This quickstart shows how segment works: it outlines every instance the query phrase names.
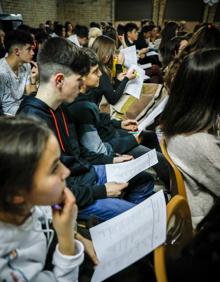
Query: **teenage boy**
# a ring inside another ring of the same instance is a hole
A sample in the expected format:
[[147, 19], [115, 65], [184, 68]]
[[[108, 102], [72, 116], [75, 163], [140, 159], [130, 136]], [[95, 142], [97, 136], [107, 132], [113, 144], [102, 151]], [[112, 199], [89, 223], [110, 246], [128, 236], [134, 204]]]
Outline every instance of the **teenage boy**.
[[[79, 93], [79, 89], [82, 84], [82, 77], [89, 72], [90, 66], [89, 59], [82, 49], [74, 45], [70, 42], [62, 38], [50, 38], [43, 45], [38, 55], [38, 61], [40, 73], [40, 85], [36, 97], [28, 96], [22, 103], [20, 107], [19, 112], [38, 116], [46, 122], [56, 135], [59, 141], [62, 153], [61, 159], [67, 167], [71, 170], [71, 174], [67, 181], [68, 186], [74, 193], [79, 210], [79, 218], [86, 219], [92, 215], [96, 215], [99, 219], [104, 221], [117, 215], [133, 207], [135, 204], [122, 199], [117, 198], [128, 185], [127, 183], [118, 184], [114, 183], [106, 183], [103, 168], [105, 166], [96, 166], [96, 169], [87, 161], [81, 157], [81, 151], [77, 139], [77, 134], [73, 126], [69, 126], [64, 105], [60, 106], [62, 102], [66, 102], [71, 103]], [[53, 171], [47, 173], [53, 173]]]
[[[8, 55], [0, 60], [0, 101], [4, 115], [5, 114], [15, 115], [24, 96], [24, 94], [30, 94], [31, 92], [36, 91], [36, 86], [38, 77], [38, 73], [37, 66], [32, 60], [34, 54], [33, 47], [33, 39], [30, 33], [25, 32], [21, 30], [14, 30], [5, 34], [5, 48], [8, 54]], [[34, 65], [32, 69], [30, 63]]]
[[82, 47], [87, 46], [88, 42], [88, 35], [89, 31], [87, 27], [86, 26], [76, 25], [74, 31], [75, 34], [72, 35], [68, 37], [68, 41], [69, 40], [73, 43], [79, 47]]
[[[93, 94], [94, 88], [98, 87], [101, 73], [99, 69], [97, 56], [92, 49], [85, 48], [84, 51], [89, 57], [91, 66], [89, 74], [84, 77], [84, 89], [81, 89], [81, 93], [74, 102], [68, 105], [69, 119], [71, 122], [75, 124], [79, 138], [81, 144], [90, 151], [106, 155], [110, 157], [116, 154], [122, 154], [129, 153], [135, 158], [140, 156], [149, 151], [150, 149], [145, 146], [139, 144], [141, 140], [133, 134], [127, 132], [137, 130], [137, 122], [134, 120], [129, 120], [119, 121], [111, 118], [108, 113], [101, 113], [97, 105], [93, 102], [91, 102], [90, 97]], [[159, 163], [153, 167], [157, 173], [157, 174], [167, 187], [169, 186], [169, 172], [167, 164], [163, 155], [159, 152], [157, 152]], [[157, 143], [156, 136], [152, 131], [152, 135], [144, 134], [144, 138], [149, 144], [149, 136], [152, 140], [152, 143]]]

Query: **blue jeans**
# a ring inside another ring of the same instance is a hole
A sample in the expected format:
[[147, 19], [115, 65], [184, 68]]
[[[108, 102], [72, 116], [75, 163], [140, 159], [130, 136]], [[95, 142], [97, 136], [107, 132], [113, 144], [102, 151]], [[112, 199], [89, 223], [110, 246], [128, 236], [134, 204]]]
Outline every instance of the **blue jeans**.
[[90, 205], [83, 209], [78, 212], [78, 218], [82, 220], [86, 220], [93, 215], [99, 219], [101, 221], [105, 221], [114, 217], [122, 213], [135, 206], [136, 205], [125, 200], [117, 198], [107, 198], [105, 199], [96, 200], [92, 205]]
[[[97, 200], [94, 203], [79, 211], [78, 216], [79, 219], [84, 220], [88, 219], [92, 215], [96, 216], [100, 221], [105, 221], [114, 217], [133, 207], [141, 202], [154, 193], [153, 190], [154, 186], [154, 182], [152, 177], [148, 173], [142, 172], [135, 177], [129, 182], [129, 186], [124, 190], [123, 198], [109, 198]], [[106, 173], [104, 165], [94, 166], [97, 176], [97, 184], [101, 185], [106, 183]]]

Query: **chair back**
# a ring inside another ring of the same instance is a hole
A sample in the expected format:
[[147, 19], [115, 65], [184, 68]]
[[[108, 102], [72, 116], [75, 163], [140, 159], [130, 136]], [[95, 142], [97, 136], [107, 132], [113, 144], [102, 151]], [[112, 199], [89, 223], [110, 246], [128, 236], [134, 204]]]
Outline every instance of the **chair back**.
[[182, 249], [192, 240], [193, 236], [193, 230], [190, 210], [188, 204], [186, 200], [183, 196], [179, 195], [175, 195], [169, 202], [167, 205], [167, 237], [165, 243], [154, 250], [154, 268], [157, 282], [168, 282], [167, 275], [166, 266], [169, 261], [175, 260], [181, 256]]
[[170, 157], [168, 153], [167, 148], [166, 142], [164, 138], [162, 138], [162, 140], [160, 142], [161, 151], [168, 162], [169, 163], [170, 173], [170, 192], [172, 196], [179, 194], [180, 195], [187, 199], [186, 194], [185, 186], [182, 174], [181, 173]]

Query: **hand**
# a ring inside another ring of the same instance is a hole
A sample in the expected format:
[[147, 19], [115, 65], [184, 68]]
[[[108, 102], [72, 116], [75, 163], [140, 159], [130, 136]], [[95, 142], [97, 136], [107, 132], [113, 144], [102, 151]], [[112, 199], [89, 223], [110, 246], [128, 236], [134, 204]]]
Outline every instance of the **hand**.
[[118, 156], [113, 159], [113, 163], [119, 163], [131, 160], [133, 159], [133, 156], [129, 155], [120, 155]]
[[126, 76], [129, 80], [131, 80], [136, 78], [136, 70], [132, 68], [131, 68], [127, 71]]
[[128, 119], [127, 120], [123, 120], [121, 123], [121, 128], [129, 131], [137, 131], [138, 129], [138, 124], [136, 120]]
[[57, 210], [53, 209], [53, 225], [58, 237], [59, 247], [60, 252], [66, 255], [74, 255], [75, 251], [74, 235], [74, 231], [73, 228], [76, 221], [77, 215], [77, 207], [75, 203], [75, 198], [72, 193], [68, 188], [64, 188], [64, 196], [63, 207], [61, 210]]
[[107, 195], [107, 197], [117, 197], [121, 195], [122, 190], [126, 188], [128, 185], [128, 183], [119, 183], [109, 182], [105, 184]]
[[120, 35], [118, 35], [118, 38], [123, 47], [124, 48], [128, 47], [125, 42], [124, 34]]
[[77, 233], [76, 238], [78, 240], [83, 244], [85, 251], [85, 252], [90, 258], [95, 265], [97, 265], [99, 262], [95, 252], [93, 244], [91, 240], [89, 240], [81, 235], [82, 234]]
[[126, 74], [126, 72], [122, 72], [118, 74], [117, 77], [118, 80], [121, 81], [125, 78]]
[[36, 62], [32, 61], [31, 62], [31, 63], [33, 66], [31, 70], [31, 76], [30, 80], [31, 78], [31, 83], [34, 84], [38, 81], [39, 77], [39, 75], [38, 66]]

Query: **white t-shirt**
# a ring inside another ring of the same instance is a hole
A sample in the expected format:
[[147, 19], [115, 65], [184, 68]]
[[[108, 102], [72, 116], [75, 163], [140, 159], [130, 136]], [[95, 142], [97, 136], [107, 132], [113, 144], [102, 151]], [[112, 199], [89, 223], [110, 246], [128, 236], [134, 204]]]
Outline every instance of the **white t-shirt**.
[[79, 47], [82, 47], [79, 42], [78, 39], [77, 35], [74, 34], [74, 35], [69, 36], [67, 39], [69, 40], [73, 43]]
[[20, 66], [18, 70], [18, 74], [16, 77], [16, 75], [8, 64], [6, 60], [6, 58], [2, 58], [1, 60], [0, 58], [0, 101], [2, 108], [4, 114], [8, 114], [15, 115], [17, 111], [25, 93], [25, 89], [26, 85], [30, 84], [31, 67], [29, 63], [26, 63]]

